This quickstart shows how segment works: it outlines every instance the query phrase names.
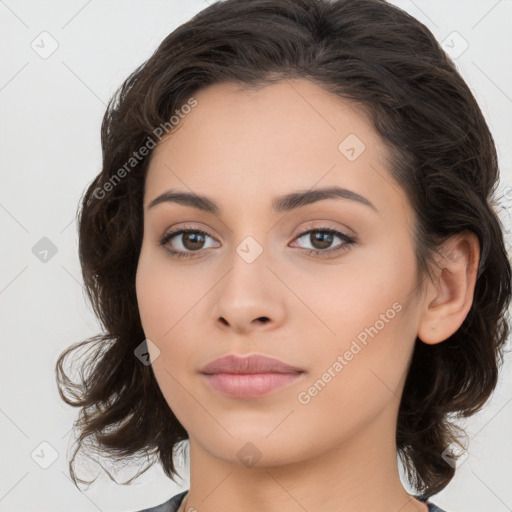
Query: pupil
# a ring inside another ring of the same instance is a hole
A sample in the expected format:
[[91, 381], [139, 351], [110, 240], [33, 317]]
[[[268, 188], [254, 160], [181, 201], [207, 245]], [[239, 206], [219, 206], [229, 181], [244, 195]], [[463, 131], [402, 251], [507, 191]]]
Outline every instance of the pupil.
[[[203, 242], [204, 241], [199, 239], [203, 238], [203, 234], [194, 233], [185, 233], [184, 242], [185, 247], [190, 250], [198, 249], [201, 248], [201, 242]], [[188, 243], [191, 242], [191, 244]]]
[[[316, 234], [312, 233], [313, 237], [312, 236], [311, 240], [314, 246], [320, 249], [324, 248], [328, 248], [332, 242], [332, 240], [333, 234], [329, 233], [323, 233], [317, 232]], [[315, 244], [319, 241], [320, 242], [320, 246], [319, 247]]]

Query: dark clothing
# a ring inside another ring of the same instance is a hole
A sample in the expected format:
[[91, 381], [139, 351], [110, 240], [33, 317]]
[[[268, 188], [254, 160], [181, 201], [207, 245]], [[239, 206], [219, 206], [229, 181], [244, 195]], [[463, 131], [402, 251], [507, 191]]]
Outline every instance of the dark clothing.
[[[145, 509], [138, 512], [176, 512], [180, 506], [184, 498], [188, 491], [184, 491], [174, 496], [164, 503], [154, 507]], [[419, 500], [425, 502], [426, 502], [429, 508], [429, 512], [446, 512], [432, 503], [427, 500]]]

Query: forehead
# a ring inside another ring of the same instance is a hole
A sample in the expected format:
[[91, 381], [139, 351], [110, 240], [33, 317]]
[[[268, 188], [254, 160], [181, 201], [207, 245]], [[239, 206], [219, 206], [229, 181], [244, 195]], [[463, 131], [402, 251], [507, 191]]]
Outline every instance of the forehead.
[[[305, 79], [282, 80], [282, 81], [255, 89], [228, 82], [214, 84], [199, 91], [194, 95], [198, 105], [178, 123], [177, 128], [170, 133], [168, 139], [188, 139], [193, 128], [194, 137], [201, 138], [205, 149], [214, 146], [219, 150], [231, 143], [241, 144], [246, 154], [252, 154], [251, 149], [260, 144], [271, 150], [273, 145], [277, 153], [282, 153], [276, 145], [278, 142], [296, 150], [289, 158], [301, 152], [301, 147], [306, 153], [315, 147], [331, 146], [337, 151], [339, 142], [349, 134], [357, 135], [361, 140], [366, 140], [372, 147], [379, 143], [381, 151], [386, 148], [363, 115], [359, 105], [338, 96]], [[230, 155], [238, 148], [230, 147]], [[309, 141], [305, 147], [302, 143], [305, 138]]]
[[[367, 197], [372, 197], [371, 202], [385, 204], [393, 190], [388, 190], [392, 180], [388, 173], [388, 148], [356, 105], [333, 94], [305, 79], [286, 80], [256, 89], [241, 90], [238, 85], [231, 83], [214, 84], [199, 91], [194, 95], [197, 105], [180, 119], [179, 123], [154, 149], [147, 176], [145, 206], [157, 194], [168, 188], [186, 189], [190, 192], [210, 196], [248, 197], [276, 196], [298, 189], [311, 189], [317, 186], [342, 186]], [[395, 193], [401, 193], [396, 184], [392, 187]]]

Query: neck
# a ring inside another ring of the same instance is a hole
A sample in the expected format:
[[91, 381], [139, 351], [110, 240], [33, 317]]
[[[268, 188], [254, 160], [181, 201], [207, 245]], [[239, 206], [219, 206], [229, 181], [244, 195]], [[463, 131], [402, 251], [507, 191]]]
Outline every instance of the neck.
[[262, 512], [294, 512], [320, 510], [324, 512], [361, 511], [388, 512], [393, 509], [402, 512], [428, 512], [427, 505], [415, 499], [406, 492], [400, 480], [395, 445], [395, 429], [389, 427], [394, 421], [396, 411], [387, 410], [364, 430], [360, 429], [337, 446], [328, 446], [325, 451], [315, 450], [315, 456], [308, 459], [277, 465], [258, 464], [252, 467], [244, 467], [238, 460], [222, 459], [206, 450], [190, 436], [190, 489], [179, 511], [196, 510], [202, 512], [212, 512], [220, 510], [227, 512]]

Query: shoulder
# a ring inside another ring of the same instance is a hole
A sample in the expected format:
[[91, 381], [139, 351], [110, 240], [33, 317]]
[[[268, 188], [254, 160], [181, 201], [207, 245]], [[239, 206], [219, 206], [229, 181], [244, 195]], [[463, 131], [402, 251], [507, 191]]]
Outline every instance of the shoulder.
[[448, 512], [444, 510], [432, 503], [427, 501], [428, 508], [428, 512]]
[[416, 496], [416, 499], [421, 502], [424, 502], [428, 507], [428, 512], [448, 512], [450, 511], [446, 511], [430, 501], [427, 497], [424, 497]]
[[[176, 512], [181, 504], [185, 495], [189, 491], [184, 491], [172, 497], [167, 501], [159, 505], [149, 508], [144, 509], [136, 512]], [[430, 502], [426, 502], [429, 508], [429, 512], [447, 512], [434, 504]]]
[[184, 491], [172, 497], [167, 501], [159, 505], [150, 508], [146, 508], [136, 512], [176, 512], [180, 506], [182, 502], [184, 497], [188, 491]]

